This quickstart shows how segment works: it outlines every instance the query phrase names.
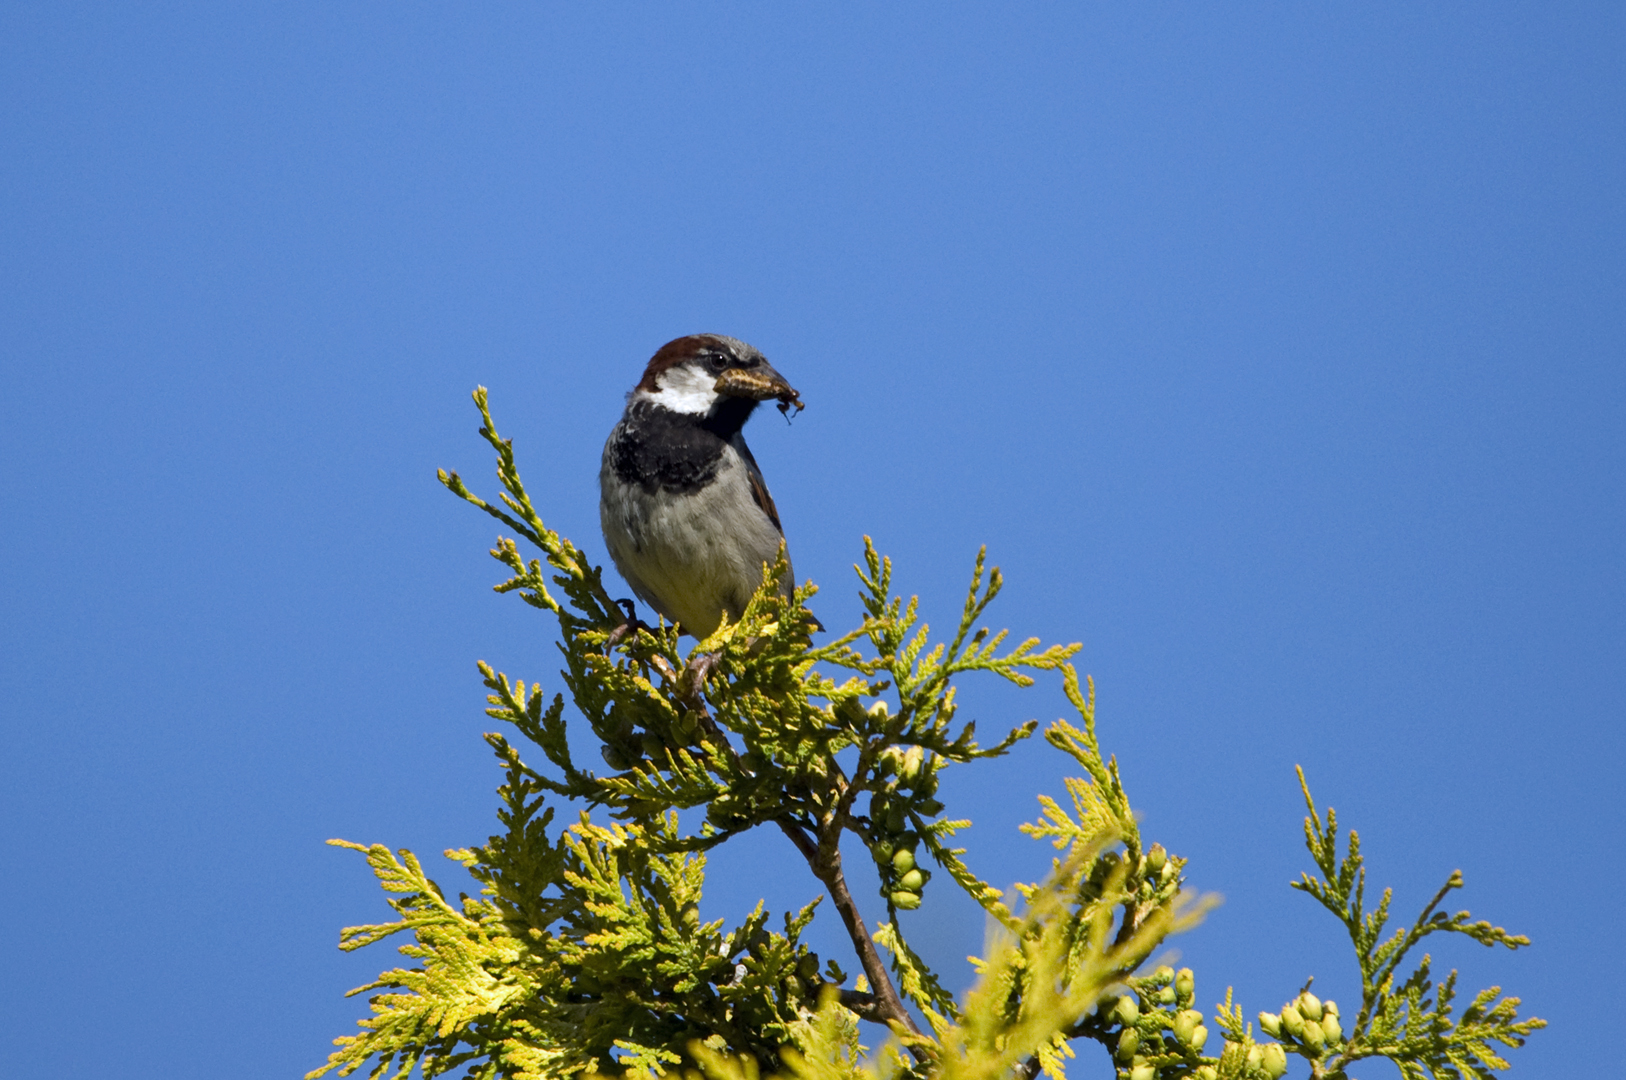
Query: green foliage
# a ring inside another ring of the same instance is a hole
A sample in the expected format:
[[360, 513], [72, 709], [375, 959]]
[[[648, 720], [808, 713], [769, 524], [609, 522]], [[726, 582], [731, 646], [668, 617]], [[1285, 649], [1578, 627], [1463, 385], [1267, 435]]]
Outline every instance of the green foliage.
[[[781, 595], [782, 554], [745, 610], [684, 656], [674, 628], [633, 623], [578, 547], [545, 526], [520, 481], [510, 442], [497, 436], [482, 387], [475, 395], [503, 489], [494, 506], [443, 471], [441, 482], [543, 553], [527, 561], [514, 539], [500, 538], [492, 553], [510, 575], [497, 587], [558, 618], [564, 694], [480, 666], [491, 716], [518, 733], [485, 735], [503, 770], [497, 833], [480, 847], [448, 851], [479, 887], [453, 904], [410, 852], [333, 842], [365, 853], [397, 919], [344, 930], [340, 948], [357, 949], [400, 934], [407, 962], [351, 993], [370, 993], [371, 1013], [310, 1078], [369, 1067], [369, 1076], [548, 1078], [681, 1074], [689, 1080], [758, 1080], [765, 1071], [800, 1080], [997, 1080], [1064, 1075], [1077, 1044], [1095, 1042], [1128, 1080], [1279, 1078], [1291, 1053], [1310, 1059], [1313, 1077], [1336, 1077], [1362, 1057], [1387, 1056], [1409, 1077], [1481, 1077], [1504, 1064], [1489, 1044], [1516, 1045], [1542, 1021], [1516, 1019], [1517, 1000], [1484, 991], [1452, 1022], [1455, 976], [1434, 987], [1427, 958], [1397, 987], [1398, 966], [1425, 935], [1448, 931], [1515, 948], [1526, 940], [1434, 909], [1461, 878], [1455, 874], [1411, 929], [1383, 938], [1390, 894], [1369, 914], [1363, 910], [1364, 871], [1355, 835], [1339, 861], [1334, 816], [1311, 809], [1305, 832], [1320, 876], [1297, 882], [1348, 927], [1362, 972], [1363, 1004], [1345, 1032], [1335, 1004], [1304, 993], [1260, 1023], [1281, 1041], [1257, 1043], [1229, 993], [1213, 1019], [1224, 1040], [1219, 1057], [1204, 1056], [1208, 1030], [1189, 969], [1143, 968], [1165, 938], [1198, 922], [1209, 903], [1182, 891], [1184, 860], [1143, 841], [1117, 767], [1097, 742], [1093, 690], [1068, 663], [1078, 646], [1015, 645], [978, 623], [1003, 583], [980, 554], [955, 633], [935, 643], [917, 605], [892, 593], [892, 565], [867, 542], [860, 566], [864, 620], [822, 646], [812, 644], [811, 584]], [[1028, 687], [1037, 673], [1056, 672], [1077, 719], [1053, 722], [1043, 736], [1083, 771], [1066, 782], [1068, 804], [1040, 795], [1040, 818], [1022, 830], [1057, 849], [1044, 881], [1017, 886], [1014, 901], [975, 873], [952, 838], [971, 823], [947, 816], [937, 796], [941, 771], [1000, 755], [1037, 728], [1029, 721], [985, 747], [957, 716], [955, 680], [980, 671]], [[773, 920], [761, 906], [735, 927], [699, 920], [707, 850], [763, 825], [781, 831], [817, 886], [806, 907]], [[898, 916], [932, 896], [930, 863], [988, 912], [990, 932], [973, 989], [958, 1002], [911, 946]], [[884, 919], [865, 921], [842, 866], [842, 836], [855, 835], [876, 862]], [[857, 972], [813, 954], [801, 938], [826, 898], [845, 927]], [[565, 694], [598, 742], [607, 773], [571, 759]], [[863, 1046], [861, 1022], [882, 1025], [880, 1047]], [[685, 829], [679, 811], [704, 807], [698, 830]], [[574, 802], [575, 821], [556, 828], [555, 810]]]
[[1531, 1031], [1546, 1026], [1541, 1019], [1517, 1020], [1518, 998], [1500, 998], [1500, 986], [1477, 993], [1457, 1021], [1451, 1019], [1456, 992], [1456, 972], [1437, 985], [1431, 982], [1431, 958], [1426, 954], [1398, 987], [1394, 980], [1408, 954], [1429, 934], [1461, 933], [1485, 946], [1503, 945], [1512, 950], [1529, 944], [1529, 940], [1484, 921], [1471, 922], [1467, 910], [1449, 916], [1438, 907], [1450, 892], [1463, 886], [1461, 871], [1454, 871], [1411, 926], [1384, 937], [1393, 891], [1386, 889], [1374, 912], [1364, 910], [1365, 870], [1357, 833], [1350, 831], [1345, 857], [1339, 860], [1336, 815], [1329, 807], [1325, 819], [1318, 813], [1301, 770], [1298, 776], [1310, 815], [1305, 822], [1306, 843], [1322, 877], [1306, 873], [1292, 886], [1311, 895], [1344, 924], [1355, 948], [1361, 976], [1362, 1005], [1346, 1034], [1335, 1002], [1321, 1002], [1307, 989], [1275, 1014], [1260, 1014], [1261, 1027], [1282, 1039], [1283, 1047], [1312, 1061], [1312, 1076], [1343, 1077], [1348, 1066], [1364, 1058], [1383, 1057], [1395, 1062], [1405, 1080], [1439, 1077], [1489, 1079], [1491, 1071], [1510, 1067], [1489, 1044], [1517, 1047]]

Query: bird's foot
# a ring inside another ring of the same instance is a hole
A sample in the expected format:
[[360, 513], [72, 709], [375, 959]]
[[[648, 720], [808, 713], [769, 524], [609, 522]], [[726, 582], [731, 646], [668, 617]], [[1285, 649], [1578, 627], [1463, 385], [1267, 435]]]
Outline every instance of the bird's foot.
[[625, 607], [627, 617], [625, 621], [610, 632], [605, 644], [605, 653], [609, 653], [624, 639], [630, 635], [635, 637], [638, 631], [653, 629], [637, 618], [636, 611], [633, 601], [629, 599], [623, 599], [614, 602]]
[[720, 652], [698, 654], [688, 662], [683, 673], [682, 684], [684, 695], [699, 703], [705, 682], [709, 675], [720, 659]]

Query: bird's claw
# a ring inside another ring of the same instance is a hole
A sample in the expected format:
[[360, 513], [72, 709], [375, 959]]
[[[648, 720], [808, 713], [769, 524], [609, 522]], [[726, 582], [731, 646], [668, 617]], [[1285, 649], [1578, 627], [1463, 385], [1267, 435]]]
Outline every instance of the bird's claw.
[[682, 681], [685, 694], [698, 702], [707, 678], [720, 659], [720, 653], [702, 653], [692, 658], [686, 665]]
[[635, 636], [639, 630], [649, 630], [653, 629], [636, 617], [636, 609], [632, 600], [628, 599], [622, 599], [613, 602], [625, 607], [627, 617], [625, 621], [610, 632], [606, 640], [605, 647], [606, 654], [611, 651], [623, 640], [630, 635]]

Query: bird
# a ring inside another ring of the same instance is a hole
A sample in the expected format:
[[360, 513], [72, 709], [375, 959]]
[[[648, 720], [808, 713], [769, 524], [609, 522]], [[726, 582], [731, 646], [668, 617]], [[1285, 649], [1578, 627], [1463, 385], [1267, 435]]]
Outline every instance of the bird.
[[[803, 408], [799, 394], [756, 348], [734, 337], [706, 333], [678, 337], [653, 354], [605, 443], [600, 470], [602, 531], [612, 562], [636, 595], [682, 632], [704, 641], [727, 619], [737, 622], [762, 580], [764, 564], [776, 561], [784, 538], [782, 523], [760, 469], [743, 437], [743, 427], [761, 402], [778, 399], [780, 412]], [[780, 589], [789, 597], [795, 576], [787, 570]]]

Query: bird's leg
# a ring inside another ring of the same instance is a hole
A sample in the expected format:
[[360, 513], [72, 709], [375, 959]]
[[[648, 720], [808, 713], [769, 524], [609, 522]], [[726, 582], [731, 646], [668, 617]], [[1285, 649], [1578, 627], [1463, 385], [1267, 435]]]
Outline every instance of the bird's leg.
[[707, 678], [720, 659], [720, 652], [700, 653], [690, 660], [686, 666], [682, 682], [684, 695], [689, 697], [703, 708], [702, 691]]
[[634, 602], [630, 599], [614, 600], [615, 605], [625, 605], [627, 620], [611, 631], [605, 643], [605, 650], [607, 654], [628, 635], [636, 635], [637, 631], [652, 629], [647, 625], [637, 618]]

